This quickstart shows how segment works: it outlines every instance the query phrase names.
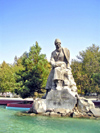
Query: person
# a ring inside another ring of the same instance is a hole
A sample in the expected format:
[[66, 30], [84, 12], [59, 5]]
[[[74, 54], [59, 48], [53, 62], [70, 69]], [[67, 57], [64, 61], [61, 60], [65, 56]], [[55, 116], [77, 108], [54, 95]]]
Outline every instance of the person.
[[69, 58], [70, 60], [70, 53], [68, 49], [66, 48], [62, 48], [61, 45], [61, 41], [59, 39], [55, 39], [55, 42], [54, 42], [56, 49], [52, 52], [50, 62], [52, 66], [52, 69], [49, 75], [46, 86], [45, 90], [46, 88], [46, 93], [45, 97], [47, 96], [48, 92], [52, 89], [60, 90], [66, 85], [68, 85], [68, 73], [70, 69]]

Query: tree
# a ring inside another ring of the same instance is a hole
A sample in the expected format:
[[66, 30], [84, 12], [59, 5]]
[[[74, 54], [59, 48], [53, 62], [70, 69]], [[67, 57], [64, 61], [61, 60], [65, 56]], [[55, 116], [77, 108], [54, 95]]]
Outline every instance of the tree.
[[8, 64], [4, 61], [3, 62], [0, 67], [0, 92], [4, 93], [5, 92], [13, 92], [14, 90], [15, 84], [15, 80], [12, 66]]
[[99, 76], [96, 76], [100, 74], [100, 54], [99, 47], [93, 44], [92, 46], [87, 48], [85, 51], [79, 52], [79, 56], [77, 56], [78, 60], [72, 60], [71, 66], [72, 68], [72, 72], [74, 76], [75, 80], [77, 84], [78, 90], [82, 95], [82, 93], [85, 94], [95, 92], [99, 93], [100, 89], [100, 82], [96, 82]]
[[21, 56], [22, 60], [22, 64], [25, 69], [16, 73], [16, 79], [17, 85], [15, 91], [16, 93], [20, 94], [21, 97], [24, 98], [31, 96], [33, 97], [35, 93], [35, 92], [40, 93], [43, 91], [41, 90], [45, 88], [47, 78], [50, 71], [50, 65], [47, 60], [46, 57], [46, 55], [42, 54], [41, 53], [41, 49], [37, 42], [36, 43], [36, 44], [31, 47], [29, 53], [24, 53], [22, 57]]
[[100, 94], [100, 73], [93, 73], [92, 78], [94, 82], [94, 86], [95, 90], [94, 91], [98, 94], [96, 95]]

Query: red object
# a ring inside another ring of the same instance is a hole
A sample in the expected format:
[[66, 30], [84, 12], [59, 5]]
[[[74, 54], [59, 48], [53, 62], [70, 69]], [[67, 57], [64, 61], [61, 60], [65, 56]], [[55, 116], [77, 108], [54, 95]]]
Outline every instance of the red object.
[[32, 102], [30, 103], [25, 104], [24, 102], [19, 102], [15, 103], [9, 103], [8, 102], [7, 107], [16, 107], [27, 108], [31, 108], [33, 103]]
[[0, 104], [3, 105], [7, 105], [7, 107], [18, 107], [27, 108], [31, 108], [33, 103], [33, 101], [24, 100], [26, 101], [22, 100], [14, 100], [10, 99], [12, 100], [3, 99], [1, 100], [0, 98]]
[[3, 105], [7, 105], [7, 103], [11, 103], [18, 102], [22, 102], [22, 100], [5, 100], [7, 99], [3, 100], [0, 99], [0, 104]]

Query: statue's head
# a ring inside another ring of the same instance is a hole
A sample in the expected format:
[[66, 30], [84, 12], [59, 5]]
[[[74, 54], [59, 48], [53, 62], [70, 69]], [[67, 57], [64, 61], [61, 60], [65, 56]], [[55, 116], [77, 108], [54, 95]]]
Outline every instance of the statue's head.
[[54, 41], [56, 48], [56, 49], [60, 49], [61, 47], [61, 41], [59, 39], [55, 39], [55, 43]]

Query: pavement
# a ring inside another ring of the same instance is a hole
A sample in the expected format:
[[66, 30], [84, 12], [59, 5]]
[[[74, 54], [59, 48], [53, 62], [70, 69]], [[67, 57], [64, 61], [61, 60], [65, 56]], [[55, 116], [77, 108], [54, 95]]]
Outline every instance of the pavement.
[[0, 100], [33, 100], [33, 98], [24, 98], [26, 99], [18, 98], [12, 98], [0, 97]]

